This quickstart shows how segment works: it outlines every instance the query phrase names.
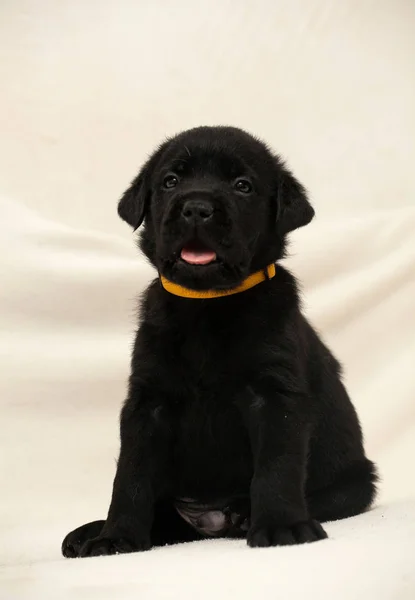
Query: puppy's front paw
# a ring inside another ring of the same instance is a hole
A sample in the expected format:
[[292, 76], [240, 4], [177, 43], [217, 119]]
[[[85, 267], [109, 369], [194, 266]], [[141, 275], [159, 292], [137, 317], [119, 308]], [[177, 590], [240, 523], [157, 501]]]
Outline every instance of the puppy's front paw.
[[247, 541], [249, 546], [254, 547], [264, 547], [290, 545], [312, 542], [327, 538], [327, 535], [320, 523], [314, 520], [307, 520], [309, 521], [300, 522], [290, 526], [279, 526], [272, 523], [266, 524], [253, 525], [248, 532]]
[[79, 557], [84, 557], [101, 556], [149, 550], [151, 546], [150, 540], [144, 540], [140, 543], [134, 544], [124, 538], [99, 536], [87, 541], [82, 547], [79, 553]]

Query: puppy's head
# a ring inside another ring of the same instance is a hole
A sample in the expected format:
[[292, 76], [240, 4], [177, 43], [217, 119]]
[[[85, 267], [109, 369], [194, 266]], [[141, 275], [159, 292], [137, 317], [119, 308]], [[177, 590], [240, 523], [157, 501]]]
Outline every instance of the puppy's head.
[[314, 214], [303, 187], [285, 167], [281, 160], [270, 152], [264, 144], [244, 131], [229, 127], [198, 127], [184, 132], [165, 142], [150, 158], [119, 202], [118, 211], [120, 216], [136, 230], [144, 221], [140, 237], [140, 247], [159, 272], [170, 280], [195, 290], [210, 289], [224, 289], [237, 285], [251, 273], [279, 259], [283, 255], [286, 233], [309, 223]]

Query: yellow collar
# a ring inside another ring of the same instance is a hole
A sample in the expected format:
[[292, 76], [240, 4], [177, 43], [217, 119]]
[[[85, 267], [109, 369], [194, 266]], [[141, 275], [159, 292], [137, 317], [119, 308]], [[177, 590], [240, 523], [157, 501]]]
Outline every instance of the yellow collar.
[[174, 295], [185, 298], [202, 299], [206, 299], [222, 297], [233, 295], [247, 290], [255, 286], [264, 281], [271, 279], [275, 276], [276, 272], [275, 264], [270, 264], [265, 269], [257, 271], [249, 276], [239, 285], [233, 288], [222, 290], [204, 290], [200, 291], [189, 289], [172, 282], [161, 275], [160, 276], [161, 282], [165, 290]]

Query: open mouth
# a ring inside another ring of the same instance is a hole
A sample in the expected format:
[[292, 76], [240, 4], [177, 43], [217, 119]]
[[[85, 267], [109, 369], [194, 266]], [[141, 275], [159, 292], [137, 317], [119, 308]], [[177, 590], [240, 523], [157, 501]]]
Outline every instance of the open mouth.
[[185, 262], [192, 265], [207, 265], [217, 260], [217, 254], [201, 242], [195, 240], [190, 242], [182, 248], [181, 253], [181, 259]]

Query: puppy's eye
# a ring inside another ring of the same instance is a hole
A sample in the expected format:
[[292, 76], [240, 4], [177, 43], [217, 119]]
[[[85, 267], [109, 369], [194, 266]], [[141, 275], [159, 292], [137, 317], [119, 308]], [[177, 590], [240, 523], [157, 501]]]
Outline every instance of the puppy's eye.
[[171, 189], [175, 187], [179, 182], [178, 178], [174, 175], [170, 174], [166, 176], [165, 177], [163, 181], [163, 187], [167, 189]]
[[252, 185], [248, 180], [244, 179], [238, 179], [234, 184], [234, 188], [238, 191], [243, 193], [246, 194], [250, 193], [252, 190]]

